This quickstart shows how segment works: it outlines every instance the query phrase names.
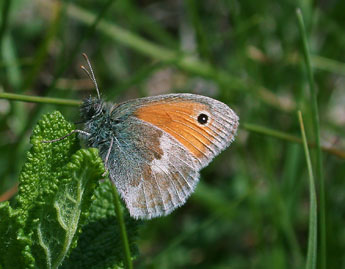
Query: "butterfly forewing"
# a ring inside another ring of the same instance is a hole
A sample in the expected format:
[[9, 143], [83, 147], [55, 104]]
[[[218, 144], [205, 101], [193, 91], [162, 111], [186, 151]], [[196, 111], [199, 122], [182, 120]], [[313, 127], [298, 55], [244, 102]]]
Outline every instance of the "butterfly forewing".
[[[154, 98], [143, 98], [149, 99], [147, 103], [143, 102], [134, 113], [136, 117], [150, 123], [159, 128], [173, 137], [179, 142], [192, 154], [199, 160], [201, 168], [207, 165], [210, 161], [233, 141], [238, 125], [238, 117], [228, 106], [216, 100], [207, 97], [189, 94], [180, 94], [178, 95], [168, 95], [162, 96], [157, 100]], [[198, 119], [200, 115], [204, 115], [208, 120], [204, 123], [200, 123]]]

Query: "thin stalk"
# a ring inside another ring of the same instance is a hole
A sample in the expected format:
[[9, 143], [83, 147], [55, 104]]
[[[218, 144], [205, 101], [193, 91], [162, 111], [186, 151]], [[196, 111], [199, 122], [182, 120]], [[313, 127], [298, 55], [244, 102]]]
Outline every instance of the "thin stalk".
[[309, 226], [308, 245], [306, 267], [308, 269], [315, 269], [317, 260], [317, 203], [313, 172], [309, 151], [303, 121], [302, 115], [301, 111], [298, 111], [298, 115], [301, 131], [306, 160], [308, 169], [309, 179], [310, 204]]
[[[284, 132], [258, 125], [249, 123], [242, 123], [242, 128], [250, 132], [258, 133], [258, 134], [270, 136], [275, 138], [295, 143], [302, 144], [303, 142], [301, 138]], [[333, 155], [339, 157], [337, 158], [345, 159], [345, 152], [331, 147], [322, 146], [321, 149], [326, 152]], [[316, 145], [316, 144], [312, 142], [308, 142], [308, 146], [313, 147], [317, 146]]]
[[36, 103], [51, 104], [61, 105], [72, 106], [77, 106], [81, 105], [81, 101], [69, 99], [57, 98], [35, 96], [33, 96], [18, 94], [0, 92], [0, 99], [4, 99], [17, 101], [30, 102]]
[[[81, 101], [69, 99], [55, 98], [32, 96], [0, 92], [0, 99], [4, 99], [18, 101], [40, 103], [51, 104], [71, 106], [79, 106], [83, 103]], [[258, 125], [249, 123], [242, 123], [241, 127], [246, 130], [250, 132], [259, 133], [257, 134], [265, 135], [290, 142], [302, 144], [303, 142], [301, 138], [284, 132]], [[345, 152], [331, 147], [327, 147], [323, 146], [321, 149], [326, 152], [333, 155], [339, 157], [337, 158], [345, 159]], [[315, 143], [308, 142], [309, 147], [315, 147]]]
[[273, 129], [258, 125], [249, 123], [242, 123], [242, 128], [243, 128], [248, 131], [257, 133], [270, 136], [273, 137], [283, 140], [285, 140], [296, 143], [302, 143], [302, 142], [301, 138], [295, 136], [287, 133], [281, 132], [283, 131], [273, 130]]
[[312, 110], [312, 118], [316, 143], [316, 177], [319, 183], [320, 201], [319, 209], [320, 211], [320, 266], [321, 269], [326, 269], [327, 261], [327, 254], [326, 227], [326, 216], [325, 193], [322, 154], [321, 148], [320, 137], [319, 114], [318, 110], [317, 97], [314, 80], [310, 57], [310, 52], [305, 28], [302, 14], [300, 9], [297, 9], [296, 13], [298, 19], [299, 27], [303, 43], [303, 49], [309, 84], [311, 96]]
[[134, 268], [133, 267], [131, 256], [128, 239], [125, 223], [124, 218], [122, 213], [122, 209], [118, 192], [114, 184], [112, 183], [111, 183], [114, 200], [115, 211], [117, 220], [120, 228], [120, 232], [123, 245], [124, 257], [124, 263], [126, 268], [130, 269]]

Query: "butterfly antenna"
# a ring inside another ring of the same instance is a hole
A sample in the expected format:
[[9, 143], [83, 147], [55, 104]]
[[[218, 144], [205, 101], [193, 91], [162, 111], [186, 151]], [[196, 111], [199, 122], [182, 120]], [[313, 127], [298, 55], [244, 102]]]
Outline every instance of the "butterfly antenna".
[[97, 82], [95, 76], [90, 62], [88, 56], [84, 53], [82, 54], [85, 59], [87, 62], [89, 69], [88, 71], [84, 66], [81, 66], [81, 68], [88, 76], [93, 83], [96, 89], [98, 98], [100, 99], [100, 95]]

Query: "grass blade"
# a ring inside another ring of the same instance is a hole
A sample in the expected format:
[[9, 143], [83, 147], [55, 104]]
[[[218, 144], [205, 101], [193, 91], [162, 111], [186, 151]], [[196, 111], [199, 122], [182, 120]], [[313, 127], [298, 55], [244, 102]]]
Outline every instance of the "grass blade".
[[314, 179], [311, 161], [305, 131], [303, 122], [302, 113], [298, 110], [298, 115], [303, 142], [309, 177], [310, 204], [309, 227], [308, 244], [307, 259], [306, 264], [306, 268], [309, 269], [316, 268], [317, 252], [317, 207], [316, 192], [314, 183]]
[[317, 95], [315, 87], [312, 69], [311, 65], [310, 54], [305, 27], [302, 14], [300, 8], [296, 12], [300, 31], [303, 43], [303, 49], [307, 72], [308, 77], [311, 96], [312, 114], [312, 118], [316, 143], [316, 177], [319, 183], [320, 201], [319, 207], [320, 221], [320, 268], [325, 269], [327, 264], [326, 251], [326, 218], [325, 191], [323, 173], [322, 155], [320, 141], [320, 135], [319, 116], [317, 100]]
[[127, 233], [126, 229], [125, 222], [122, 211], [119, 195], [116, 188], [114, 184], [112, 182], [112, 189], [114, 200], [115, 211], [121, 233], [121, 237], [123, 245], [124, 257], [124, 263], [126, 268], [128, 269], [132, 269], [133, 267], [130, 250]]

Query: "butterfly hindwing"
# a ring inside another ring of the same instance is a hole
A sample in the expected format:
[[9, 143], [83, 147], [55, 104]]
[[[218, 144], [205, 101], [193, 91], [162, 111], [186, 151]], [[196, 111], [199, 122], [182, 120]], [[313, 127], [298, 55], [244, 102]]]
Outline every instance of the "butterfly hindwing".
[[136, 218], [144, 218], [148, 219], [167, 214], [177, 207], [185, 203], [186, 200], [193, 191], [199, 178], [198, 168], [198, 164], [195, 159], [191, 158], [185, 148], [184, 148], [162, 131], [150, 124], [146, 123], [134, 118], [132, 118], [127, 121], [125, 131], [118, 135], [115, 139], [107, 166], [109, 171], [110, 177], [115, 184], [122, 197], [125, 201], [131, 215]]

